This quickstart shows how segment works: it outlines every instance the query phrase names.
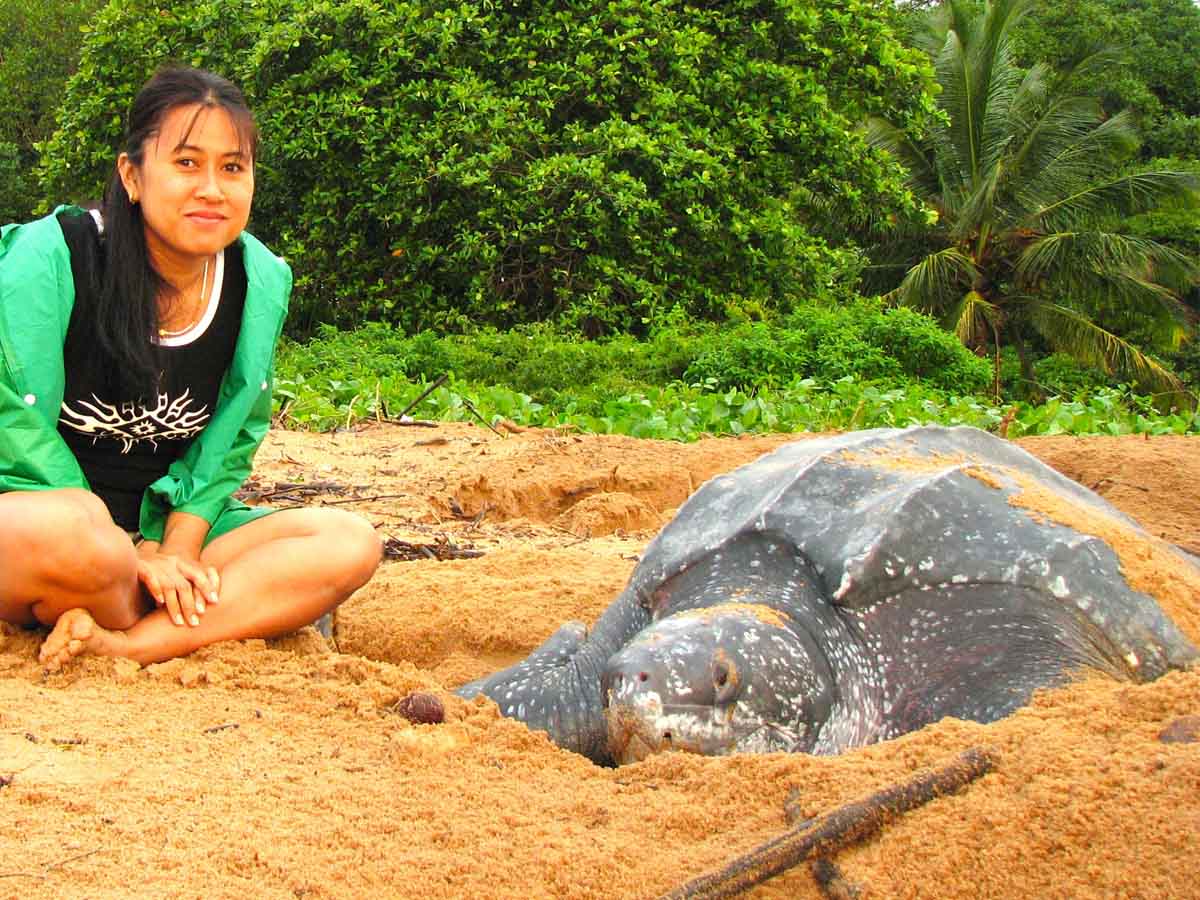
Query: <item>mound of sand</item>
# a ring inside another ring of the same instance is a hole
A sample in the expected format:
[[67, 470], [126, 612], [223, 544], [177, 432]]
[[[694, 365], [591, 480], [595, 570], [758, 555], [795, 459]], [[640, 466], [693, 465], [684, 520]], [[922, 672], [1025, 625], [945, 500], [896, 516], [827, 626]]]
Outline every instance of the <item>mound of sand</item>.
[[[704, 440], [692, 445], [528, 431], [502, 437], [464, 424], [425, 429], [376, 425], [330, 436], [272, 432], [259, 456], [254, 493], [275, 503], [337, 503], [370, 517], [398, 558], [337, 612], [334, 653], [311, 629], [283, 641], [232, 643], [147, 669], [109, 660], [83, 660], [63, 674], [45, 677], [35, 663], [39, 635], [5, 627], [0, 647], [0, 892], [16, 897], [654, 897], [788, 829], [783, 802], [795, 790], [801, 814], [814, 817], [981, 745], [998, 753], [998, 767], [966, 789], [909, 813], [873, 839], [836, 856], [847, 880], [876, 897], [1195, 896], [1200, 857], [1200, 744], [1190, 740], [1200, 708], [1200, 671], [1180, 672], [1137, 687], [1096, 678], [1038, 696], [1030, 707], [992, 726], [948, 720], [903, 738], [830, 759], [780, 755], [718, 759], [668, 755], [616, 770], [599, 768], [496, 713], [489, 701], [462, 702], [447, 689], [520, 658], [568, 619], [593, 620], [618, 593], [646, 542], [702, 480], [750, 460], [794, 436]], [[1021, 444], [1135, 517], [1152, 533], [1200, 553], [1200, 438], [1034, 438]], [[396, 701], [416, 689], [439, 692], [448, 712], [442, 725], [415, 725], [391, 711]], [[752, 891], [760, 897], [820, 897], [812, 874], [802, 866]], [[1176, 585], [1177, 622], [1200, 643], [1200, 594]]]

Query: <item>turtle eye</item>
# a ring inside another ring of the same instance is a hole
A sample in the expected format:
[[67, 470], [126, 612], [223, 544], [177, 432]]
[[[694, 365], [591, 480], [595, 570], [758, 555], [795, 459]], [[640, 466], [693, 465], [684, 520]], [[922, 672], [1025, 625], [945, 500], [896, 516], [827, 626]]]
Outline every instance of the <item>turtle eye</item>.
[[729, 702], [736, 694], [738, 683], [737, 671], [733, 663], [725, 657], [719, 657], [714, 660], [712, 675], [716, 703]]

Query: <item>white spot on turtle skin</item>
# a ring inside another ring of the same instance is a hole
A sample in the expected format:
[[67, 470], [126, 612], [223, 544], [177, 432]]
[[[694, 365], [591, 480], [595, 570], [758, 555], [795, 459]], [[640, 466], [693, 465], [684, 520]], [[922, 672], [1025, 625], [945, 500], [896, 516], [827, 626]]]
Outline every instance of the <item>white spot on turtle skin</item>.
[[1136, 669], [1140, 666], [1140, 661], [1136, 654], [1132, 651], [1124, 657], [1130, 668]]
[[1049, 589], [1054, 596], [1059, 599], [1063, 599], [1069, 596], [1070, 592], [1062, 575], [1058, 575], [1049, 585]]

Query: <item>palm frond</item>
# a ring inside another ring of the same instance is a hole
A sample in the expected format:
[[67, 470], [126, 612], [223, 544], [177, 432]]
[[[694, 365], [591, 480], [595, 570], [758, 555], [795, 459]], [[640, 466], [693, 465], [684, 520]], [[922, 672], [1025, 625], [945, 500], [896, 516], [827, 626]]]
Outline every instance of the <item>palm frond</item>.
[[956, 247], [948, 247], [926, 257], [909, 269], [899, 286], [885, 296], [886, 300], [932, 313], [943, 309], [970, 287], [978, 276], [978, 271], [973, 261]]
[[[1005, 124], [1013, 96], [1021, 81], [1021, 71], [1015, 64], [1009, 50], [1011, 29], [1030, 7], [1030, 0], [994, 0], [985, 5], [982, 18], [974, 17], [977, 25], [969, 50], [969, 60], [973, 73], [974, 102], [972, 111], [975, 117], [976, 165], [974, 171], [977, 179], [985, 173], [1003, 150], [1008, 138]], [[971, 9], [971, 4], [965, 4], [966, 9]]]
[[1017, 284], [1027, 289], [1037, 282], [1044, 280], [1087, 281], [1114, 276], [1121, 273], [1138, 275], [1176, 293], [1186, 290], [1200, 271], [1200, 264], [1171, 247], [1143, 237], [1100, 231], [1074, 231], [1049, 234], [1034, 240], [1021, 253], [1013, 266]]
[[1135, 123], [1127, 110], [1105, 120], [1098, 102], [1092, 98], [1076, 97], [1073, 102], [1056, 106], [1038, 137], [1038, 145], [1026, 163], [1020, 197], [1022, 210], [1038, 209], [1109, 176], [1135, 152], [1138, 140]]
[[1128, 342], [1101, 327], [1081, 312], [1059, 303], [1041, 301], [1031, 304], [1028, 310], [1030, 321], [1054, 348], [1069, 354], [1082, 362], [1131, 378], [1142, 385], [1156, 391], [1183, 392], [1183, 385], [1175, 374]]
[[1041, 110], [1046, 107], [1050, 93], [1050, 83], [1053, 72], [1046, 63], [1037, 63], [1026, 71], [1015, 91], [1009, 110], [1011, 130], [1017, 135], [1025, 135], [1030, 131]]
[[1086, 186], [1056, 200], [1036, 207], [1025, 216], [1022, 223], [1028, 227], [1049, 231], [1068, 229], [1076, 225], [1115, 217], [1130, 216], [1151, 210], [1162, 204], [1173, 201], [1195, 202], [1200, 194], [1200, 177], [1192, 173], [1173, 171], [1161, 171], [1135, 174], [1102, 183]]
[[1094, 45], [1073, 60], [1069, 60], [1058, 67], [1059, 84], [1072, 93], [1094, 94], [1098, 86], [1107, 85], [1113, 74], [1126, 65], [1122, 48], [1110, 45]]
[[[1060, 198], [1064, 192], [1062, 184], [1046, 176], [1047, 169], [1055, 169], [1060, 176], [1071, 166], [1079, 169], [1095, 167], [1095, 156], [1077, 146], [1103, 121], [1103, 111], [1097, 101], [1089, 97], [1070, 96], [1052, 98], [1046, 103], [1034, 98], [1020, 98], [1014, 105], [1012, 126], [1016, 138], [1010, 164], [1014, 189], [1012, 196], [1015, 215]], [[1082, 172], [1071, 173], [1067, 189], [1072, 190]]]
[[935, 57], [942, 50], [951, 27], [951, 15], [953, 11], [951, 5], [946, 3], [940, 3], [923, 13], [911, 39], [914, 47], [920, 50], [930, 57]]
[[1084, 295], [1092, 305], [1116, 309], [1125, 308], [1137, 309], [1144, 318], [1143, 328], [1148, 326], [1150, 342], [1154, 348], [1175, 352], [1191, 334], [1190, 310], [1174, 292], [1147, 277], [1140, 277], [1134, 273], [1121, 273], [1109, 279], [1096, 291]]
[[1007, 172], [1003, 160], [997, 160], [986, 171], [961, 203], [951, 230], [952, 235], [956, 241], [966, 240], [976, 234], [980, 240], [986, 240], [988, 235], [995, 231], [997, 225], [996, 204], [1002, 181]]
[[950, 127], [942, 133], [939, 150], [943, 169], [949, 183], [971, 184], [975, 168], [975, 154], [972, 83], [973, 74], [967, 60], [967, 52], [960, 35], [952, 30], [946, 35], [945, 44], [933, 59], [936, 78], [942, 89], [937, 105], [949, 116]]
[[965, 293], [958, 304], [950, 311], [945, 323], [956, 335], [963, 344], [969, 347], [979, 346], [991, 340], [993, 336], [992, 331], [1000, 320], [1000, 310], [996, 305], [990, 302], [977, 291], [972, 290]]
[[1179, 294], [1190, 286], [1198, 267], [1192, 260], [1174, 249], [1145, 238], [1102, 232], [1050, 234], [1034, 242], [1019, 257], [1014, 267], [1015, 283], [1020, 289], [1058, 297], [1063, 305], [1092, 313], [1107, 310], [1126, 316], [1125, 310], [1137, 310], [1143, 328], [1148, 328], [1153, 345], [1158, 349], [1176, 350], [1191, 330], [1191, 313]]
[[1023, 72], [1015, 63], [1005, 42], [994, 50], [987, 73], [986, 105], [983, 111], [979, 139], [980, 174], [989, 172], [999, 160], [1010, 153], [1014, 138], [1010, 124], [1013, 105], [1017, 98], [1023, 82]]

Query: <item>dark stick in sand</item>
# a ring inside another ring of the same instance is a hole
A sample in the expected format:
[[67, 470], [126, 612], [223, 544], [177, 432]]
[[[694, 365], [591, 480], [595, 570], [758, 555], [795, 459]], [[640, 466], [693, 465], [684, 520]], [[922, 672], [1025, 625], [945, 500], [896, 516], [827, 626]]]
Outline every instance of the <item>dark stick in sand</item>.
[[810, 858], [828, 856], [852, 844], [872, 836], [891, 820], [940, 796], [955, 792], [992, 769], [996, 758], [987, 750], [972, 748], [962, 753], [949, 765], [941, 769], [920, 774], [912, 779], [841, 807], [819, 818], [802, 823], [798, 828], [766, 843], [737, 858], [720, 871], [703, 875], [664, 895], [663, 900], [732, 897]]

